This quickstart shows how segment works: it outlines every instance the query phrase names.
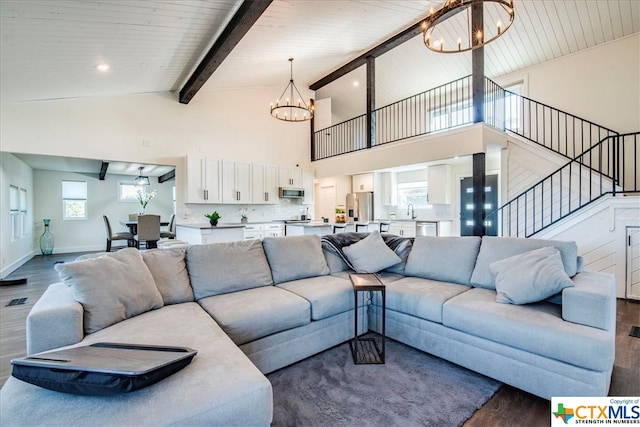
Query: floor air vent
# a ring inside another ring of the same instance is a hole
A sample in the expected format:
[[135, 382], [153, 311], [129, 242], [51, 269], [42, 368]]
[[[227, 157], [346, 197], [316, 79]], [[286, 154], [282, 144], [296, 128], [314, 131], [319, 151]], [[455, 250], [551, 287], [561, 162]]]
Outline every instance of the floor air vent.
[[640, 326], [632, 326], [630, 331], [629, 335], [633, 337], [640, 338]]
[[7, 307], [10, 306], [20, 305], [25, 304], [28, 298], [24, 297], [26, 298], [19, 298], [10, 300], [5, 306]]

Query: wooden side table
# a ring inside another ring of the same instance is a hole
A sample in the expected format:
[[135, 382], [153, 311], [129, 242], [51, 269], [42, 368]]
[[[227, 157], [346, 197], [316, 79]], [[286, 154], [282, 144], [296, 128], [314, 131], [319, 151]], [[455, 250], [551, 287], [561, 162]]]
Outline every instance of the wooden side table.
[[[386, 294], [385, 287], [375, 274], [370, 274], [352, 273], [350, 278], [354, 291], [354, 314], [355, 322], [354, 338], [351, 343], [351, 348], [354, 364], [385, 364], [385, 334]], [[375, 308], [374, 301], [374, 292], [380, 292], [380, 296], [382, 307], [382, 316], [381, 328], [377, 331], [373, 330], [369, 327], [368, 331], [360, 336], [358, 334], [358, 292], [366, 292], [367, 315], [371, 315], [371, 310]]]

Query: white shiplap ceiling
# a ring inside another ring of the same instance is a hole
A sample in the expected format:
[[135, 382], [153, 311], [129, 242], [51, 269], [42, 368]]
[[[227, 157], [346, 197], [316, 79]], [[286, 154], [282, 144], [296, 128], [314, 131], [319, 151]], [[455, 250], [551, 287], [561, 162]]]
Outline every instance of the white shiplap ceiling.
[[[242, 2], [235, 0], [0, 0], [0, 99], [2, 103], [24, 102], [64, 98], [113, 96], [139, 93], [177, 91]], [[275, 0], [207, 82], [198, 96], [210, 89], [267, 86], [283, 88], [289, 78], [287, 58], [294, 57], [294, 77], [299, 87], [305, 87], [425, 16], [430, 8], [440, 5], [441, 0], [352, 0]], [[485, 72], [493, 78], [640, 31], [640, 0], [515, 0], [516, 19], [511, 29], [485, 48]], [[470, 53], [443, 55], [426, 50], [419, 36], [377, 59], [376, 72], [378, 106], [422, 91], [471, 73]], [[334, 114], [340, 116], [364, 108], [364, 84], [353, 94], [354, 76], [364, 83], [364, 70], [357, 71], [316, 92], [316, 98], [331, 97]], [[99, 73], [95, 67], [104, 62], [112, 66], [107, 73]]]

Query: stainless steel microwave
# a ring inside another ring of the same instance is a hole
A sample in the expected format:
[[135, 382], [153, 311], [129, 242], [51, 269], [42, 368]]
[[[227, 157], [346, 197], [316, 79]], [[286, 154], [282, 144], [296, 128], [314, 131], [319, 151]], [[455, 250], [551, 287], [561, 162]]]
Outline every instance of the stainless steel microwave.
[[296, 198], [294, 199], [304, 198], [304, 189], [297, 188], [281, 187], [280, 186], [279, 195], [280, 193], [280, 198]]

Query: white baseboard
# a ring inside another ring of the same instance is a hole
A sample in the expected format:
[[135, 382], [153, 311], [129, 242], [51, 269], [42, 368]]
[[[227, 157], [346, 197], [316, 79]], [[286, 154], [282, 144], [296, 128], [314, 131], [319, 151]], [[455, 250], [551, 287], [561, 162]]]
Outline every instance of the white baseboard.
[[0, 278], [4, 278], [33, 258], [37, 254], [33, 250], [19, 259], [4, 268], [0, 272]]

